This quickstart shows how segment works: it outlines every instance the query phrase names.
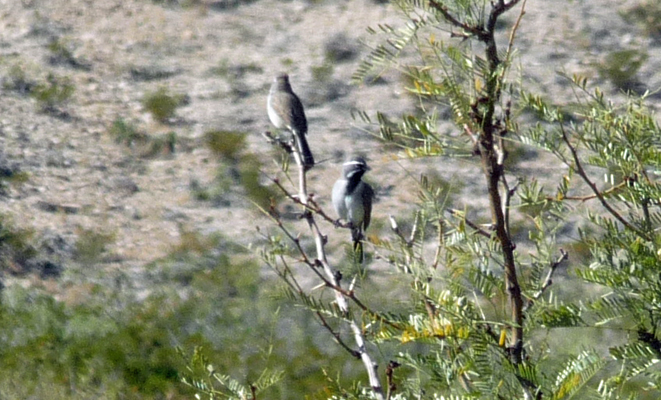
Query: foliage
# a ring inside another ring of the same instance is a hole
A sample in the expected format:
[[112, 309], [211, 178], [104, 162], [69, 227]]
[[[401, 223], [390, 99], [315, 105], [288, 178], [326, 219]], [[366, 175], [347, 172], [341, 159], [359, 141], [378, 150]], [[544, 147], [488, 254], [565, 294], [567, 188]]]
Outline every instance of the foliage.
[[230, 131], [209, 131], [205, 133], [205, 141], [208, 148], [216, 155], [232, 161], [237, 161], [239, 153], [246, 148], [245, 133]]
[[190, 374], [199, 376], [199, 378], [193, 377], [185, 377], [181, 379], [185, 384], [195, 389], [198, 393], [204, 393], [210, 400], [218, 398], [234, 399], [239, 400], [247, 398], [249, 393], [252, 398], [256, 398], [257, 394], [267, 390], [278, 383], [281, 379], [281, 373], [270, 373], [266, 372], [259, 376], [258, 380], [248, 386], [243, 385], [229, 376], [218, 373], [215, 368], [204, 355], [200, 347], [194, 349], [187, 368]]
[[[54, 298], [46, 290], [35, 287], [25, 289], [18, 285], [10, 285], [1, 292], [0, 308], [0, 397], [15, 399], [31, 398], [66, 399], [185, 399], [192, 398], [192, 391], [180, 381], [184, 376], [197, 377], [188, 373], [181, 353], [188, 354], [193, 351], [237, 382], [265, 382], [262, 370], [277, 371], [270, 377], [280, 377], [280, 385], [266, 389], [261, 398], [304, 398], [304, 394], [317, 392], [317, 383], [324, 378], [319, 370], [344, 362], [339, 352], [325, 352], [313, 339], [319, 332], [299, 312], [282, 308], [282, 301], [274, 300], [273, 287], [263, 284], [259, 264], [245, 259], [246, 250], [219, 235], [209, 236], [183, 231], [181, 241], [169, 256], [155, 262], [147, 276], [138, 277], [129, 272], [104, 276], [95, 283], [75, 281], [69, 271], [62, 296], [69, 301]], [[139, 296], [135, 295], [137, 284], [150, 287]]]

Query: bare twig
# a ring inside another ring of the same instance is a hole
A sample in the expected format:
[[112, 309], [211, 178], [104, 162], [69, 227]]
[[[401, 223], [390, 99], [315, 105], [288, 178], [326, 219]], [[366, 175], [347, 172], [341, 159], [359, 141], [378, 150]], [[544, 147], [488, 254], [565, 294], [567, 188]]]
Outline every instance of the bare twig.
[[296, 196], [290, 193], [282, 184], [278, 179], [270, 179], [286, 197], [292, 201], [300, 205], [304, 206], [306, 210], [314, 214], [319, 216], [326, 221], [331, 223], [338, 227], [349, 229], [352, 227], [347, 223], [342, 223], [337, 219], [333, 218], [326, 213], [319, 205], [312, 196], [308, 196], [307, 200], [305, 203]]
[[390, 214], [389, 218], [392, 231], [397, 235], [404, 247], [405, 258], [403, 268], [404, 273], [412, 273], [411, 267], [412, 261], [414, 257], [413, 244], [414, 244], [415, 234], [417, 227], [417, 217], [411, 232], [410, 237], [407, 239], [404, 234], [399, 227], [397, 222], [394, 216]]
[[444, 246], [444, 223], [443, 219], [439, 217], [438, 222], [438, 236], [437, 234], [438, 241], [434, 257], [434, 260], [432, 264], [432, 268], [435, 269], [437, 268], [441, 258], [441, 253]]
[[282, 138], [274, 136], [270, 131], [262, 132], [262, 136], [266, 139], [268, 143], [279, 146], [286, 152], [290, 154], [294, 153], [294, 147], [290, 141], [283, 140]]

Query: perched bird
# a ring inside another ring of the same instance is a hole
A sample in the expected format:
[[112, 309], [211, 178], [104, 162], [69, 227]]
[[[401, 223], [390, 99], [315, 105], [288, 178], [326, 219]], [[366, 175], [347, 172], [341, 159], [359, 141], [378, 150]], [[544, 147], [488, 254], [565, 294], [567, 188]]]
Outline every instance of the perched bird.
[[305, 137], [307, 133], [307, 123], [303, 106], [298, 97], [292, 90], [287, 74], [280, 74], [274, 80], [271, 86], [267, 103], [267, 110], [269, 118], [273, 125], [279, 129], [286, 129], [292, 132], [295, 141], [304, 166], [305, 170], [309, 170], [314, 164], [314, 159]]
[[370, 185], [362, 181], [362, 176], [370, 169], [364, 158], [359, 156], [351, 159], [343, 164], [342, 176], [336, 182], [333, 187], [332, 196], [332, 202], [335, 210], [340, 218], [347, 221], [350, 225], [354, 251], [357, 252], [359, 261], [362, 263], [364, 258], [362, 242], [363, 236], [363, 231], [366, 230], [370, 223], [372, 203], [374, 196], [374, 191]]

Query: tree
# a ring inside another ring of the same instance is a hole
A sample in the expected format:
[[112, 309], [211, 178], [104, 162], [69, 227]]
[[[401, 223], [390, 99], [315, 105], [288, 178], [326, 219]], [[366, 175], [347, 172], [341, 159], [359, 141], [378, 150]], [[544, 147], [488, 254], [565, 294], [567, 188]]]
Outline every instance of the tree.
[[[653, 176], [661, 164], [661, 130], [642, 98], [627, 97], [622, 105], [609, 100], [583, 77], [566, 77], [578, 93], [570, 106], [527, 92], [519, 80], [509, 79], [518, 26], [524, 22], [526, 0], [470, 0], [426, 1], [400, 0], [395, 2], [408, 21], [403, 29], [380, 25], [385, 44], [377, 45], [357, 70], [354, 80], [363, 82], [386, 68], [396, 68], [410, 83], [406, 89], [420, 99], [420, 112], [392, 122], [390, 115], [358, 113], [362, 121], [375, 124], [378, 137], [400, 149], [397, 155], [431, 163], [435, 158], [472, 155], [481, 166], [489, 207], [487, 228], [446, 202], [448, 189], [425, 176], [420, 179], [420, 205], [409, 232], [391, 217], [391, 234], [370, 242], [396, 273], [389, 279], [406, 283], [405, 307], [397, 310], [393, 304], [372, 304], [365, 300], [354, 276], [344, 276], [327, 260], [324, 230], [336, 222], [306, 192], [306, 173], [294, 148], [285, 142], [280, 144], [294, 155], [300, 170], [296, 193], [277, 180], [287, 199], [302, 208], [315, 248], [310, 252], [280, 216], [277, 203], [265, 211], [281, 233], [268, 232], [263, 258], [278, 274], [290, 299], [312, 311], [338, 345], [363, 363], [368, 381], [352, 388], [328, 381], [327, 398], [444, 398], [534, 399], [659, 397], [661, 376], [656, 365], [661, 357], [661, 342], [656, 331], [661, 317], [661, 241], [657, 232], [661, 219], [658, 207], [661, 192]], [[512, 149], [533, 148], [542, 156], [566, 166], [566, 174], [546, 178], [556, 184], [551, 192], [534, 177], [520, 175], [509, 169], [516, 161], [507, 160]], [[562, 339], [566, 332], [578, 331], [590, 335], [608, 335], [615, 342], [577, 348]], [[448, 110], [459, 135], [440, 135], [437, 123], [439, 110]], [[506, 48], [498, 48], [497, 23], [507, 13], [519, 12], [504, 36]], [[558, 232], [578, 225], [578, 241], [559, 243]], [[398, 56], [412, 47], [419, 56], [419, 64], [402, 63]], [[578, 262], [566, 278], [557, 276], [570, 258]], [[532, 116], [533, 123], [520, 122], [520, 115]], [[552, 285], [555, 279], [568, 287]], [[527, 238], [516, 232], [528, 230]], [[325, 290], [312, 290], [317, 283]], [[598, 176], [608, 177], [601, 185]], [[439, 29], [447, 34], [437, 38]]]

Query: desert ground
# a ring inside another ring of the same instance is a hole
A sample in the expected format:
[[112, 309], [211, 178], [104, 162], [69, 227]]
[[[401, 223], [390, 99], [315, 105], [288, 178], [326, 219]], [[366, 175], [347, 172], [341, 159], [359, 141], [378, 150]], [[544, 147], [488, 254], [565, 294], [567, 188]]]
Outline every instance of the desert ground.
[[[467, 209], [479, 220], [484, 214], [480, 196], [483, 186], [477, 161], [470, 158], [405, 161], [368, 133], [370, 127], [352, 118], [352, 111], [362, 110], [373, 116], [378, 109], [395, 119], [416, 109], [416, 100], [406, 93], [400, 72], [387, 70], [376, 83], [351, 84], [351, 77], [360, 61], [380, 38], [369, 34], [365, 28], [379, 24], [401, 26], [404, 22], [393, 5], [373, 0], [335, 1], [241, 1], [59, 0], [0, 0], [0, 162], [9, 175], [23, 173], [23, 181], [5, 185], [0, 202], [0, 210], [13, 225], [30, 231], [37, 256], [11, 263], [4, 272], [5, 284], [29, 285], [47, 279], [46, 287], [61, 298], [75, 302], [81, 294], [63, 281], [128, 276], [136, 291], [150, 291], [143, 278], [151, 262], [169, 254], [187, 232], [220, 233], [245, 246], [258, 241], [255, 227], [268, 225], [268, 220], [232, 186], [216, 202], [197, 198], [195, 190], [213, 186], [219, 172], [219, 160], [204, 143], [206, 131], [247, 133], [245, 153], [259, 156], [261, 183], [279, 175], [278, 153], [260, 134], [271, 129], [265, 107], [269, 86], [276, 73], [287, 72], [306, 109], [309, 126], [309, 142], [319, 163], [309, 174], [311, 193], [330, 212], [330, 187], [339, 175], [341, 160], [357, 150], [366, 154], [373, 169], [367, 176], [378, 191], [373, 217], [376, 234], [388, 235], [386, 220], [390, 214], [407, 216], [417, 198], [415, 189], [420, 173], [433, 171], [461, 190], [453, 206]], [[574, 94], [566, 79], [557, 73], [583, 74], [617, 99], [618, 91], [596, 68], [614, 50], [635, 49], [648, 55], [636, 76], [646, 90], [661, 89], [661, 42], [642, 33], [640, 27], [627, 21], [620, 15], [638, 1], [528, 1], [515, 45], [517, 52], [512, 77], [559, 103], [572, 103]], [[124, 121], [152, 139], [174, 132], [177, 138], [174, 150], [145, 155], [144, 148], [118, 143], [111, 129], [117, 121]], [[160, 122], [144, 107], [144, 97], [161, 89], [186, 99], [173, 117]], [[49, 74], [75, 88], [70, 98], [49, 108], [28, 93], [30, 88], [48, 81]], [[99, 256], [85, 262], [76, 259], [76, 246], [89, 235], [108, 239]], [[561, 168], [532, 157], [523, 161], [515, 173], [545, 175], [543, 170]], [[512, 11], [502, 32], [503, 45], [518, 11]], [[333, 244], [341, 242], [344, 233], [327, 226]], [[449, 121], [440, 123], [441, 134], [458, 134]], [[54, 268], [62, 279], [48, 280], [46, 268]], [[652, 95], [647, 102], [655, 110], [659, 105], [659, 97]], [[405, 60], [415, 60], [415, 54], [405, 54]], [[329, 52], [342, 55], [329, 59]]]

